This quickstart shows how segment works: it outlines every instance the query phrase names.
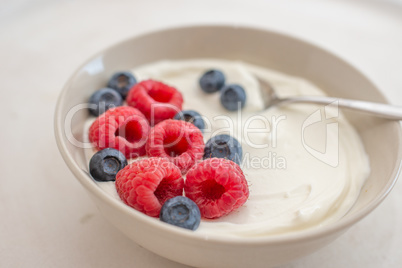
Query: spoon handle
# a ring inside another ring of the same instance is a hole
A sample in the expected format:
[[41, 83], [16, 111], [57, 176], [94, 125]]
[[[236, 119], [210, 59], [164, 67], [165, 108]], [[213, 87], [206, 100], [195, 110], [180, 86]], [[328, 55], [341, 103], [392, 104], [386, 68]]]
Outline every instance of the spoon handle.
[[307, 103], [324, 104], [326, 105], [334, 103], [335, 105], [337, 104], [333, 102], [338, 102], [338, 106], [341, 107], [363, 112], [379, 117], [390, 119], [398, 120], [402, 120], [402, 107], [394, 106], [385, 104], [356, 100], [329, 97], [315, 96], [299, 96], [297, 97], [292, 97], [280, 99], [278, 104], [280, 105], [288, 103]]

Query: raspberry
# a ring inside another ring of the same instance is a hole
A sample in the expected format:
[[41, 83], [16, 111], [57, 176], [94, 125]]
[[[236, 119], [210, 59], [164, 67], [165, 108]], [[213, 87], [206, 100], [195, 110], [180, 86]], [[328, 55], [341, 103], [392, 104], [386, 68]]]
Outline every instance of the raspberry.
[[161, 157], [165, 158], [172, 162], [179, 167], [183, 174], [199, 160], [203, 157], [204, 148], [204, 144], [202, 132], [195, 126], [191, 123], [179, 120], [166, 120], [156, 125], [151, 131], [146, 146], [146, 151], [148, 156]]
[[232, 161], [220, 158], [209, 158], [191, 168], [187, 174], [184, 189], [185, 195], [196, 203], [201, 211], [201, 215], [205, 218], [217, 218], [227, 214], [243, 205], [246, 201], [249, 195], [248, 184], [242, 171], [238, 165]]
[[158, 217], [163, 204], [167, 200], [176, 196], [181, 196], [183, 192], [184, 181], [179, 168], [167, 160], [162, 158], [149, 158], [137, 161], [136, 161], [122, 169], [117, 173], [115, 183], [118, 195], [129, 206], [150, 216]]
[[150, 128], [148, 122], [140, 111], [132, 107], [122, 106], [107, 111], [96, 119], [89, 129], [89, 139], [98, 150], [106, 148], [113, 148], [122, 152], [126, 158], [134, 158], [145, 154], [145, 146], [148, 136]]
[[126, 99], [128, 105], [136, 108], [142, 112], [150, 123], [152, 126], [164, 120], [173, 118], [182, 108], [183, 98], [181, 93], [175, 88], [158, 81], [150, 80], [146, 80], [137, 84], [131, 88]]

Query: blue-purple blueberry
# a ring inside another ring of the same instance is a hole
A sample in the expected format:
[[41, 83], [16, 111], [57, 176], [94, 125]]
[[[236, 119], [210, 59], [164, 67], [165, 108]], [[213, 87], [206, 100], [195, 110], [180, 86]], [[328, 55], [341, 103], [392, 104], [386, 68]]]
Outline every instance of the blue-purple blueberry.
[[91, 175], [94, 180], [99, 181], [114, 181], [117, 173], [122, 169], [128, 164], [126, 159], [124, 155], [118, 150], [111, 148], [106, 148], [94, 154], [91, 159], [89, 165], [89, 170]]
[[225, 85], [221, 90], [220, 100], [222, 105], [228, 110], [231, 111], [236, 111], [244, 107], [246, 100], [246, 95], [245, 91], [242, 86], [235, 84], [228, 84], [230, 85]]
[[209, 139], [205, 145], [203, 159], [212, 158], [224, 158], [232, 161], [240, 165], [241, 163], [243, 151], [242, 152], [242, 147], [238, 140], [231, 136], [226, 134], [222, 134], [220, 135], [216, 135]]
[[123, 72], [118, 72], [113, 75], [110, 79], [107, 86], [115, 90], [121, 95], [123, 99], [125, 99], [129, 91], [137, 82], [136, 78], [129, 72], [121, 71]]
[[89, 100], [89, 111], [92, 115], [97, 116], [98, 116], [106, 111], [111, 108], [118, 107], [116, 106], [121, 106], [123, 102], [123, 100], [121, 96], [116, 90], [109, 88], [103, 88], [93, 93]]
[[174, 119], [179, 120], [181, 120], [192, 123], [194, 125], [202, 131], [203, 131], [205, 127], [205, 123], [203, 119], [199, 113], [193, 110], [183, 110], [175, 115], [174, 118]]
[[191, 230], [196, 230], [199, 226], [201, 218], [201, 214], [199, 209], [197, 205], [190, 199], [186, 197], [182, 196], [177, 196], [167, 200], [163, 205], [160, 212], [160, 220], [173, 225]]
[[224, 85], [225, 83], [225, 77], [224, 75], [221, 71], [214, 69], [210, 70], [209, 70], [203, 74], [199, 80], [199, 84], [202, 90], [207, 93], [211, 93], [219, 91]]

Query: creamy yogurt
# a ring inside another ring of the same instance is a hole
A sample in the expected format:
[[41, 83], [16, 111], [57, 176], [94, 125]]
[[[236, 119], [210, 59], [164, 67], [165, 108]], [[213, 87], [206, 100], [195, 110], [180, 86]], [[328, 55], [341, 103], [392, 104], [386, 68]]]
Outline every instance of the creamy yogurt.
[[[212, 220], [203, 219], [197, 232], [210, 236], [263, 236], [286, 233], [324, 225], [337, 220], [346, 214], [355, 202], [370, 171], [368, 158], [361, 141], [355, 130], [337, 109], [336, 103], [328, 107], [314, 105], [296, 104], [264, 110], [257, 76], [269, 82], [280, 96], [295, 95], [325, 95], [324, 92], [308, 81], [242, 62], [207, 59], [176, 61], [162, 61], [142, 66], [132, 70], [138, 81], [151, 78], [172, 85], [182, 92], [184, 100], [183, 109], [194, 109], [205, 117], [207, 128], [204, 133], [205, 142], [213, 135], [225, 133], [236, 137], [242, 144], [244, 154], [242, 168], [249, 184], [250, 196], [244, 205], [226, 216]], [[222, 107], [219, 100], [219, 93], [207, 94], [200, 89], [198, 83], [199, 78], [206, 70], [213, 68], [222, 70], [226, 76], [226, 83], [236, 83], [242, 85], [246, 91], [247, 97], [246, 105], [241, 112], [229, 112]], [[97, 184], [110, 195], [119, 200], [113, 181]], [[88, 163], [94, 151], [87, 151]], [[87, 130], [93, 120], [87, 122]]]

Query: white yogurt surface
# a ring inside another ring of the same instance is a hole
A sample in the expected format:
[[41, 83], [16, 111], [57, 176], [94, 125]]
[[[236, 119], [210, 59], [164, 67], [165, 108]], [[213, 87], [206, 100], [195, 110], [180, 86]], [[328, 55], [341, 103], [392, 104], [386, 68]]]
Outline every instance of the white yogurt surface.
[[[139, 67], [132, 70], [138, 81], [151, 78], [172, 85], [182, 92], [184, 100], [183, 109], [193, 109], [206, 117], [207, 128], [204, 134], [205, 143], [212, 135], [226, 133], [236, 137], [243, 145], [243, 159], [242, 168], [249, 184], [250, 196], [244, 205], [226, 216], [213, 220], [202, 220], [198, 232], [210, 236], [262, 236], [278, 234], [321, 226], [339, 219], [353, 206], [369, 173], [369, 162], [360, 138], [354, 129], [337, 109], [336, 104], [330, 107], [300, 104], [293, 104], [264, 111], [259, 85], [256, 75], [270, 83], [280, 96], [293, 95], [326, 95], [320, 89], [308, 81], [242, 62], [209, 59], [209, 60], [162, 61]], [[246, 91], [247, 97], [246, 104], [241, 113], [225, 111], [219, 100], [219, 93], [206, 94], [199, 88], [198, 80], [205, 71], [212, 68], [221, 69], [226, 76], [226, 83], [236, 83], [242, 85]], [[115, 189], [114, 182], [97, 183], [107, 193], [120, 200]], [[93, 153], [88, 149], [88, 163]], [[87, 130], [93, 120], [88, 120]]]

